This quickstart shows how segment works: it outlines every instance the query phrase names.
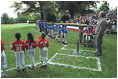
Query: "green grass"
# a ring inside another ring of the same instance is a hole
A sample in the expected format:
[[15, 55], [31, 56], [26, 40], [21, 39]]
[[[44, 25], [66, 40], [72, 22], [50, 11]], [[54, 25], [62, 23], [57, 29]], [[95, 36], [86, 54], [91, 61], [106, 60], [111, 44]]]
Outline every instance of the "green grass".
[[[36, 70], [31, 70], [27, 68], [25, 72], [23, 72], [17, 73], [16, 70], [10, 71], [8, 73], [7, 78], [116, 78], [117, 76], [117, 36], [115, 35], [106, 34], [104, 35], [103, 44], [103, 56], [101, 56], [99, 57], [101, 62], [102, 70], [102, 72], [86, 70], [82, 69], [74, 69], [70, 67], [64, 67], [56, 65], [53, 65], [49, 64], [47, 68], [41, 68], [38, 64]], [[20, 32], [22, 36], [21, 38], [22, 40], [26, 40], [26, 34], [29, 32], [33, 33], [35, 39], [37, 40], [38, 36], [41, 34], [31, 29], [36, 27], [35, 24], [15, 24], [13, 25], [2, 25], [1, 30], [1, 39], [5, 40], [5, 46], [10, 46], [12, 43], [12, 42], [16, 40], [14, 36], [16, 32]], [[56, 62], [67, 63], [67, 64], [71, 63], [78, 66], [85, 66], [83, 65], [89, 66], [90, 63], [90, 67], [94, 67], [96, 65], [91, 65], [95, 63], [94, 60], [88, 60], [80, 58], [79, 59], [75, 57], [66, 57], [65, 60], [60, 60], [56, 61], [55, 59]], [[71, 50], [62, 50], [60, 49], [64, 46], [63, 45], [54, 40], [50, 39], [49, 40], [50, 45], [49, 50], [49, 59], [56, 53], [72, 54], [73, 51]], [[70, 49], [76, 49], [76, 43], [78, 36], [78, 32], [73, 31], [69, 31], [68, 34], [68, 40], [67, 40], [69, 44], [68, 44], [67, 48]], [[16, 67], [14, 51], [13, 51], [9, 49], [11, 48], [7, 47], [5, 51], [7, 56], [8, 67], [9, 68], [7, 69]], [[39, 50], [41, 49], [37, 48], [36, 51], [36, 58], [35, 63], [40, 62], [39, 57], [40, 54]], [[25, 64], [29, 64], [31, 63], [29, 57], [28, 58], [28, 54], [26, 51], [25, 56]], [[93, 51], [96, 49], [94, 48], [85, 48], [85, 47], [81, 45], [80, 48], [82, 50], [89, 50]], [[80, 55], [87, 56], [91, 56], [95, 57], [93, 53], [91, 51], [89, 55], [82, 54]], [[59, 58], [63, 58], [63, 56], [59, 56]], [[80, 63], [83, 62], [85, 63]]]
[[92, 59], [90, 58], [88, 59], [84, 57], [80, 57], [68, 56], [62, 55], [58, 55], [50, 62], [54, 62], [62, 64], [67, 64], [81, 67], [86, 67], [93, 68], [97, 68], [97, 66], [96, 59]]

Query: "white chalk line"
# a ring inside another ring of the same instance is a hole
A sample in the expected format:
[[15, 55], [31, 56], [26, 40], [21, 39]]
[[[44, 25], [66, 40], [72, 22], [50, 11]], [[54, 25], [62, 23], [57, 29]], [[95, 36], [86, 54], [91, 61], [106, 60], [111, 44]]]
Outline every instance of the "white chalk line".
[[[102, 71], [101, 66], [100, 59], [96, 57], [89, 57], [83, 56], [71, 55], [58, 53], [56, 53], [52, 56], [53, 57], [49, 59], [47, 63], [50, 64], [62, 66], [75, 68], [82, 69], [84, 69], [96, 71]], [[58, 55], [64, 55], [69, 56], [80, 57], [88, 59], [96, 59], [97, 61], [97, 65], [98, 69], [86, 67], [81, 67], [68, 64], [64, 64], [60, 63], [50, 62]], [[6, 69], [8, 70], [6, 71], [10, 71], [18, 69], [15, 67], [13, 68]], [[40, 64], [41, 62], [37, 63], [36, 62], [36, 66]], [[27, 65], [24, 66], [27, 67], [31, 64], [27, 64]], [[1, 72], [2, 72], [2, 71], [1, 70]]]
[[[7, 69], [7, 71], [17, 70], [16, 69], [18, 68], [16, 67], [12, 68]], [[25, 67], [27, 67], [31, 65], [32, 64], [29, 64], [25, 65]], [[40, 64], [42, 62], [37, 63], [35, 64], [36, 66]], [[3, 72], [2, 70], [1, 72]]]
[[[54, 55], [53, 56], [48, 62], [49, 63], [55, 65], [57, 65], [69, 67], [81, 69], [85, 69], [95, 71], [102, 71], [100, 61], [100, 59], [96, 57], [92, 57], [88, 56], [90, 57], [83, 56], [71, 55], [65, 54], [57, 53]], [[80, 57], [88, 59], [96, 59], [97, 61], [96, 65], [97, 63], [97, 70], [96, 68], [84, 67], [77, 66], [68, 64], [57, 63], [55, 62], [50, 62], [58, 55], [64, 55], [69, 56]]]
[[[17, 70], [16, 69], [18, 68], [16, 67], [12, 68], [7, 69], [7, 71]], [[25, 67], [27, 67], [31, 65], [32, 64], [29, 64], [25, 65]], [[35, 64], [36, 66], [40, 64], [42, 62], [37, 63]], [[3, 72], [2, 70], [1, 72]], [[49, 62], [49, 64], [50, 64], [50, 63]]]
[[[102, 71], [101, 66], [100, 59], [96, 57], [95, 57], [97, 60], [98, 69], [101, 71]], [[60, 49], [63, 50], [76, 50], [74, 49], [69, 49], [65, 48], [68, 46], [66, 45], [65, 45]], [[82, 51], [86, 51], [84, 50], [79, 50]], [[91, 50], [86, 50], [89, 51], [90, 53], [90, 51]], [[91, 51], [92, 52], [93, 52], [95, 51]], [[85, 57], [84, 55], [83, 57]], [[93, 56], [92, 58], [94, 58]], [[56, 53], [56, 55], [57, 55], [57, 54]], [[71, 56], [72, 56], [72, 55], [71, 54]], [[54, 57], [53, 56], [53, 58], [54, 58]]]
[[[69, 45], [65, 45], [60, 49], [63, 50], [73, 50], [74, 51], [78, 49], [71, 49], [65, 48]], [[86, 50], [87, 52], [94, 52], [96, 51]], [[85, 50], [80, 50], [80, 51], [84, 52]]]
[[39, 33], [41, 33], [39, 31], [33, 28], [30, 29], [33, 30]]
[[[80, 57], [88, 59], [96, 59], [97, 61], [98, 70], [101, 71], [102, 71], [101, 67], [100, 58], [96, 57], [86, 56], [81, 56], [77, 55], [79, 56], [75, 55], [71, 55], [58, 53], [58, 54], [63, 55], [72, 56], [76, 57]], [[57, 54], [56, 53], [56, 55], [57, 55]]]

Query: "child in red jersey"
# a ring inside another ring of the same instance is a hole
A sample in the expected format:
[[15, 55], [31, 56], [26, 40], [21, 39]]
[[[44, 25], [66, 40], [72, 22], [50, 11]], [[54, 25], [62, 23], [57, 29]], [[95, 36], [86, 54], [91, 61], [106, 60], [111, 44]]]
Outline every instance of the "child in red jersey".
[[28, 52], [32, 65], [31, 63], [31, 66], [27, 66], [30, 67], [28, 68], [35, 69], [35, 55], [36, 49], [35, 48], [37, 47], [36, 40], [34, 40], [32, 33], [28, 33], [27, 36], [27, 40], [25, 42], [26, 50], [27, 48]]
[[25, 70], [24, 57], [25, 45], [23, 40], [20, 40], [21, 36], [21, 34], [20, 33], [16, 33], [15, 36], [15, 37], [17, 40], [16, 41], [12, 43], [12, 48], [11, 49], [15, 51], [16, 63], [18, 73], [19, 71], [20, 73], [21, 68], [23, 72]]
[[5, 50], [4, 44], [4, 40], [1, 40], [1, 69], [3, 70], [3, 74], [2, 72], [1, 77], [3, 77], [7, 75], [7, 70], [6, 72], [7, 68], [7, 62], [6, 55], [4, 50]]
[[[40, 58], [42, 67], [47, 67], [48, 55], [48, 50], [49, 44], [47, 39], [45, 39], [46, 34], [44, 33], [43, 32], [39, 40], [38, 41], [38, 46], [40, 49]], [[42, 37], [42, 38], [41, 39], [41, 37]]]

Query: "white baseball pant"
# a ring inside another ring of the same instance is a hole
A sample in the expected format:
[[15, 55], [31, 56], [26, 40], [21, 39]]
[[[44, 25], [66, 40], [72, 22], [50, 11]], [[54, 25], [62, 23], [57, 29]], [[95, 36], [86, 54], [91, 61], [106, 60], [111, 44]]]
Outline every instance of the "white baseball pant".
[[[61, 33], [58, 33], [57, 36], [57, 40], [60, 41], [62, 40], [60, 39], [61, 37]], [[60, 36], [60, 37], [59, 37], [59, 36]]]
[[55, 32], [55, 38], [57, 41], [58, 37], [58, 32]]
[[15, 52], [16, 60], [16, 64], [17, 68], [22, 66], [22, 70], [23, 69], [25, 68], [24, 55], [24, 51], [22, 50], [18, 51]]
[[7, 60], [6, 55], [4, 51], [5, 50], [1, 51], [1, 67], [3, 71], [3, 74], [7, 74], [6, 69], [7, 71]]
[[61, 40], [65, 43], [67, 43], [66, 38], [67, 40], [67, 33], [62, 34], [64, 35], [64, 38]]
[[41, 65], [47, 65], [48, 57], [48, 48], [46, 47], [42, 48], [40, 50], [40, 55]]
[[86, 40], [90, 40], [90, 35], [86, 35], [86, 36], [85, 40], [88, 41]]
[[28, 49], [28, 54], [30, 58], [31, 62], [31, 66], [35, 66], [35, 52], [36, 52], [35, 48], [30, 48], [32, 49]]
[[54, 38], [54, 30], [51, 29], [51, 37]]

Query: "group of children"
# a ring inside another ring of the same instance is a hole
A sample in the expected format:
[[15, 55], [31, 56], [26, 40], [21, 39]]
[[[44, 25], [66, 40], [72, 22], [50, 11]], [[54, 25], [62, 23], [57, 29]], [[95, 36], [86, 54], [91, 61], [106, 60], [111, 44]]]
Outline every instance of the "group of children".
[[[27, 51], [31, 61], [31, 65], [29, 66], [28, 67], [32, 69], [35, 69], [36, 67], [35, 63], [35, 59], [36, 47], [39, 47], [40, 49], [40, 54], [41, 66], [43, 67], [47, 67], [48, 55], [48, 51], [49, 43], [47, 39], [45, 39], [46, 34], [43, 32], [42, 32], [41, 36], [38, 37], [38, 41], [37, 43], [35, 39], [34, 41], [34, 38], [32, 34], [33, 33], [27, 33], [27, 39], [26, 41], [20, 40], [21, 36], [21, 35], [20, 33], [16, 33], [15, 35], [16, 41], [12, 43], [12, 47], [11, 50], [14, 50], [15, 54], [16, 60], [17, 71], [20, 72], [21, 70], [24, 71], [25, 69], [25, 65], [24, 58], [25, 60], [24, 56], [25, 50]], [[4, 49], [5, 51], [4, 42], [5, 44], [4, 40], [1, 40], [1, 65], [3, 72], [1, 76], [2, 76], [2, 77], [7, 75], [7, 61], [5, 53]]]
[[42, 20], [37, 20], [36, 23], [37, 28], [41, 31], [39, 32], [46, 32], [47, 30], [46, 31], [47, 27], [47, 22], [46, 22]]
[[[36, 24], [37, 24], [37, 27], [40, 32], [45, 32], [49, 37], [58, 41], [64, 44], [67, 44], [67, 31], [68, 33], [66, 25], [64, 25], [49, 23], [47, 25], [47, 22], [41, 21], [38, 20]], [[43, 30], [42, 31], [42, 29], [43, 29]]]
[[62, 26], [59, 24], [53, 24], [55, 25], [51, 24], [48, 26], [47, 32], [49, 33], [47, 33], [50, 38], [51, 36], [51, 38], [56, 40], [61, 43], [66, 44], [67, 44], [67, 30], [66, 25], [62, 25]]

